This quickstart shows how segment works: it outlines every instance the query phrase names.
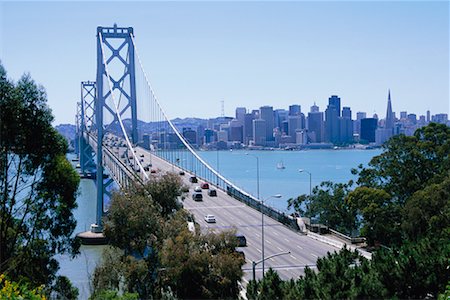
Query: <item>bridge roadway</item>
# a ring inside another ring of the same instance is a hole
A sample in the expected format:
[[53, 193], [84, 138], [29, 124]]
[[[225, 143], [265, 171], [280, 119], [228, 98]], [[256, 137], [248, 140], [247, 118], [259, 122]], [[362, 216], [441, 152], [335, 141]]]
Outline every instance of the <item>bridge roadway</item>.
[[[192, 212], [195, 217], [196, 222], [200, 224], [202, 230], [211, 230], [215, 231], [235, 228], [237, 232], [243, 234], [247, 240], [247, 247], [240, 248], [245, 254], [246, 262], [243, 268], [245, 274], [243, 278], [247, 281], [252, 278], [252, 261], [257, 261], [261, 259], [262, 252], [261, 229], [261, 213], [254, 209], [229, 196], [224, 191], [217, 189], [217, 197], [209, 197], [206, 190], [202, 191], [204, 201], [194, 201], [191, 196], [195, 186], [199, 186], [203, 181], [196, 183], [189, 183], [190, 175], [187, 171], [182, 180], [189, 188], [189, 194], [184, 201], [184, 208]], [[271, 267], [276, 270], [282, 279], [296, 278], [304, 273], [305, 266], [315, 267], [317, 258], [324, 256], [329, 252], [335, 252], [337, 248], [311, 238], [306, 235], [295, 232], [269, 217], [265, 216], [264, 220], [265, 238], [265, 257], [282, 252], [290, 251], [291, 253], [275, 257], [265, 261], [265, 272]], [[154, 155], [151, 155], [152, 170], [157, 168], [157, 172], [167, 172], [174, 171], [178, 173], [180, 169]], [[137, 148], [136, 153], [139, 158], [143, 160], [143, 166], [150, 164], [150, 155], [147, 149]], [[213, 214], [216, 218], [216, 223], [206, 223], [203, 217], [208, 214]], [[259, 264], [256, 268], [256, 278], [261, 278], [263, 265]], [[120, 148], [118, 152], [122, 157], [124, 148]], [[149, 176], [155, 176], [149, 172]]]

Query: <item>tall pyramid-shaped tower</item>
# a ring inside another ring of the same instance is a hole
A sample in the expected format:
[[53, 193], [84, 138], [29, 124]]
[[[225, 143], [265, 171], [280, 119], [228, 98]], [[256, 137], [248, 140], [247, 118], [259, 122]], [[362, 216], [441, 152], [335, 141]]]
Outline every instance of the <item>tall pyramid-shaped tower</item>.
[[388, 129], [393, 129], [394, 127], [394, 117], [392, 111], [391, 99], [390, 90], [388, 92], [388, 100], [386, 116], [385, 124], [385, 128]]

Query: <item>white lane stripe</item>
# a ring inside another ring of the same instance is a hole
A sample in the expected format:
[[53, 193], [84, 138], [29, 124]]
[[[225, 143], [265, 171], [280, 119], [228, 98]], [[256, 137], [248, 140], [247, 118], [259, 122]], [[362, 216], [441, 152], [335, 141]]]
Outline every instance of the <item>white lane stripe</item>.
[[317, 258], [319, 257], [315, 254], [311, 253], [310, 255], [316, 258]]
[[[235, 208], [241, 208], [246, 206], [244, 205], [230, 205], [226, 206], [203, 206], [203, 208], [214, 209], [218, 208], [222, 209]], [[195, 208], [189, 208], [189, 210], [194, 210], [199, 208], [197, 207], [193, 207]]]
[[302, 250], [303, 248], [301, 246], [297, 245], [296, 247]]

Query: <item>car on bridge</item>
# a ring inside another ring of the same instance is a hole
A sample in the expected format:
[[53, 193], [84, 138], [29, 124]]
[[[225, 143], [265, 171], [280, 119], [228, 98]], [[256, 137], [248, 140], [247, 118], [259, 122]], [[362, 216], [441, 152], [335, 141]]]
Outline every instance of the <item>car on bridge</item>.
[[190, 182], [193, 183], [197, 183], [198, 181], [196, 176], [191, 176], [189, 179]]
[[202, 183], [201, 186], [202, 189], [209, 189], [209, 184], [205, 182], [206, 183]]
[[207, 223], [216, 223], [216, 220], [214, 215], [209, 214], [204, 217], [204, 218]]
[[217, 197], [217, 191], [214, 189], [209, 189], [208, 191], [208, 195], [212, 197]]
[[201, 201], [203, 200], [203, 196], [201, 192], [194, 192], [192, 195], [192, 199], [195, 201]]
[[246, 247], [247, 245], [246, 237], [244, 235], [240, 234], [236, 234], [236, 237], [238, 241], [238, 247]]
[[202, 191], [201, 187], [199, 186], [195, 186], [194, 189], [195, 192], [197, 192], [201, 193]]

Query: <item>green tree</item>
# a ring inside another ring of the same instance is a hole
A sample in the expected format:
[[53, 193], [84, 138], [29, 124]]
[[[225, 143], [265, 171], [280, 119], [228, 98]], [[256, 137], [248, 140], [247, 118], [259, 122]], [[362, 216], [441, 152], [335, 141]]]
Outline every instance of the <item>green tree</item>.
[[54, 282], [59, 263], [52, 257], [56, 253], [68, 253], [73, 255], [77, 254], [78, 246], [72, 234], [76, 224], [72, 211], [76, 206], [76, 195], [79, 182], [79, 177], [65, 157], [68, 148], [66, 140], [50, 125], [54, 118], [46, 103], [46, 94], [44, 88], [36, 85], [29, 75], [25, 75], [15, 84], [8, 79], [4, 68], [0, 64], [0, 264], [0, 272], [7, 274], [12, 279], [29, 278], [32, 287]]
[[359, 185], [383, 189], [394, 198], [394, 200], [403, 205], [415, 192], [424, 188], [430, 184], [441, 182], [448, 174], [450, 167], [450, 127], [443, 124], [431, 123], [427, 126], [417, 129], [413, 136], [397, 135], [388, 140], [383, 146], [383, 153], [375, 157], [369, 162], [369, 166], [365, 168], [360, 165], [358, 170], [353, 170], [353, 173], [358, 174], [359, 178], [357, 182]]
[[79, 295], [78, 289], [73, 286], [68, 278], [64, 276], [58, 276], [58, 278], [57, 278], [54, 286], [51, 293], [51, 298], [53, 299], [64, 300], [74, 300], [78, 299], [78, 295]]
[[402, 229], [405, 235], [409, 240], [414, 241], [424, 237], [448, 239], [450, 235], [450, 175], [442, 183], [429, 185], [424, 189], [413, 194], [411, 198], [407, 200], [402, 212]]
[[124, 250], [125, 255], [136, 254], [143, 258], [150, 247], [154, 246], [157, 241], [162, 220], [155, 203], [150, 196], [146, 196], [139, 193], [135, 193], [132, 189], [123, 193], [115, 193], [112, 198], [108, 213], [104, 220], [104, 233], [111, 245]]
[[245, 261], [235, 250], [238, 244], [234, 231], [227, 231], [216, 234], [209, 233], [205, 235], [201, 234], [195, 234], [189, 231], [185, 224], [176, 236], [172, 237], [166, 239], [160, 252], [161, 263], [164, 267], [164, 272], [161, 274], [162, 286], [171, 288], [175, 295], [180, 298], [199, 299], [207, 298], [220, 299], [237, 297], [239, 291], [238, 284], [243, 274], [241, 268]]
[[[350, 234], [358, 228], [357, 220], [356, 216], [357, 212], [347, 201], [347, 197], [354, 182], [350, 181], [347, 183], [333, 183], [329, 181], [321, 182], [320, 186], [314, 187], [311, 197], [304, 195], [288, 200], [288, 208], [293, 208], [302, 215], [310, 216], [313, 218], [318, 218], [321, 223], [341, 232], [348, 234]], [[304, 202], [306, 206], [306, 211], [301, 210]]]
[[357, 187], [354, 191], [349, 193], [347, 200], [350, 204], [358, 213], [362, 217], [361, 224], [360, 234], [366, 238], [369, 245], [374, 245], [375, 243], [390, 244], [395, 240], [401, 240], [401, 230], [400, 226], [401, 222], [401, 207], [392, 202], [392, 197], [383, 190], [375, 188], [363, 187]]
[[147, 195], [151, 195], [152, 199], [157, 206], [160, 213], [163, 217], [165, 217], [177, 211], [182, 207], [178, 199], [183, 195], [183, 191], [185, 188], [182, 183], [180, 176], [176, 174], [168, 172], [169, 173], [163, 173], [156, 177], [154, 176], [150, 177], [150, 179], [145, 185], [138, 187], [135, 192], [144, 196]]
[[406, 241], [401, 247], [390, 250], [384, 249], [379, 250], [374, 254], [372, 265], [380, 275], [381, 281], [388, 292], [388, 296], [403, 299], [407, 298], [411, 299], [436, 298], [440, 293], [445, 291], [445, 285], [450, 279], [449, 261], [450, 253], [450, 245], [447, 240], [441, 240], [424, 238], [419, 241], [415, 242]]

